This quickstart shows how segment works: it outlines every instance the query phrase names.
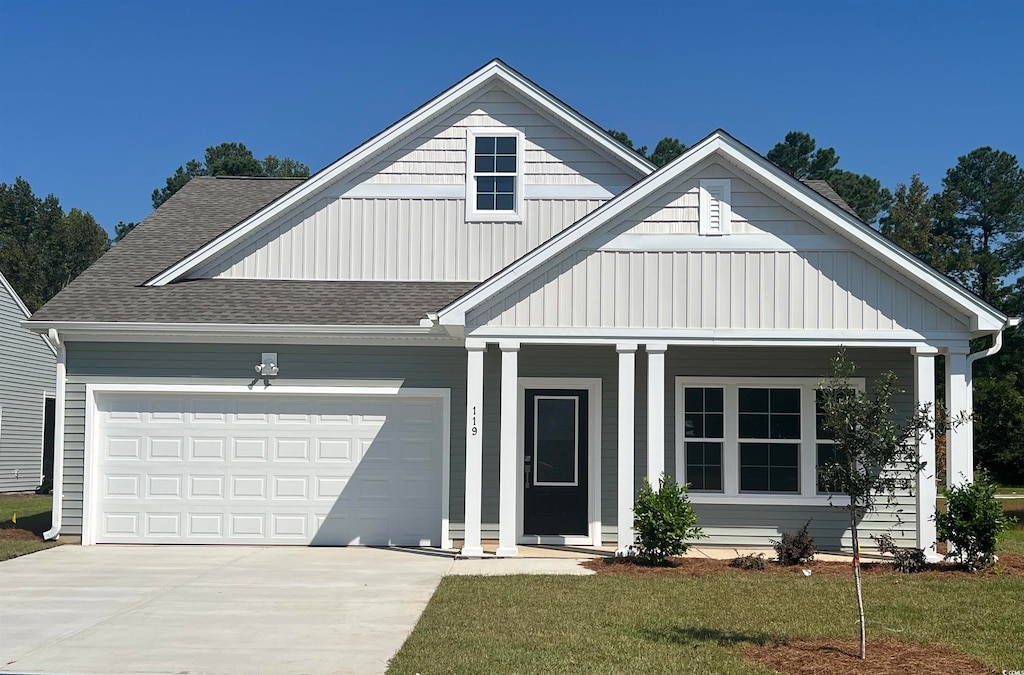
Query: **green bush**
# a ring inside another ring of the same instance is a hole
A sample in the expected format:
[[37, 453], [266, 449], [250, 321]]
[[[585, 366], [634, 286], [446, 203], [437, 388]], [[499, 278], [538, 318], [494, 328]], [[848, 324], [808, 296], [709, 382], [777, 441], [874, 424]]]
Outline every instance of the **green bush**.
[[1000, 537], [1008, 529], [1011, 519], [1003, 511], [995, 497], [996, 487], [983, 472], [973, 483], [960, 485], [947, 489], [946, 494], [947, 509], [945, 513], [935, 513], [938, 540], [950, 543], [950, 550], [944, 557], [956, 559], [964, 568], [972, 571], [992, 566]]
[[771, 540], [780, 564], [790, 566], [812, 562], [816, 551], [814, 538], [808, 534], [810, 519], [795, 535], [784, 531], [780, 540]]
[[922, 548], [904, 548], [897, 546], [890, 535], [886, 533], [878, 537], [872, 537], [875, 541], [880, 552], [892, 554], [892, 563], [901, 573], [914, 573], [922, 571], [927, 568], [927, 558]]
[[700, 528], [696, 526], [698, 518], [688, 499], [686, 486], [680, 486], [671, 478], [663, 475], [659, 482], [659, 489], [655, 491], [646, 479], [635, 500], [634, 513], [635, 544], [630, 553], [644, 564], [653, 565], [664, 564], [667, 557], [683, 555], [689, 548], [688, 540], [701, 538], [705, 536]]

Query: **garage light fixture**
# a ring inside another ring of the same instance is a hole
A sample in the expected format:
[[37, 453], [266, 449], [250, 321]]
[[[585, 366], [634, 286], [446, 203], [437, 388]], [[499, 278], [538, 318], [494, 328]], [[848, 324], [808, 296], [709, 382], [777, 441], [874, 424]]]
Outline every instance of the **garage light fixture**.
[[277, 353], [262, 353], [262, 363], [255, 365], [255, 370], [258, 375], [265, 378], [277, 376], [279, 371], [277, 363]]

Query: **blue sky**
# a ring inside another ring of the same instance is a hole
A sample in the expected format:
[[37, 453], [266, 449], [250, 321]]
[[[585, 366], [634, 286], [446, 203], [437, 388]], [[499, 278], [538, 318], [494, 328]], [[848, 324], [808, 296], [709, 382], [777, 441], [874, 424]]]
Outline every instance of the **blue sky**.
[[986, 144], [1024, 157], [1024, 2], [669, 2], [665, 3], [543, 2], [173, 2], [65, 2], [0, 0], [0, 183], [24, 176], [38, 195], [57, 194], [66, 210], [75, 206], [91, 212], [109, 230], [118, 220], [142, 220], [151, 210], [150, 194], [180, 165], [222, 141], [244, 142], [258, 155], [290, 156], [318, 170], [497, 55], [600, 125], [626, 131], [639, 144], [652, 145], [672, 134], [690, 145], [720, 126], [764, 154], [790, 130], [804, 130], [839, 152], [841, 168], [874, 175], [890, 188], [917, 171], [934, 190], [959, 156]]

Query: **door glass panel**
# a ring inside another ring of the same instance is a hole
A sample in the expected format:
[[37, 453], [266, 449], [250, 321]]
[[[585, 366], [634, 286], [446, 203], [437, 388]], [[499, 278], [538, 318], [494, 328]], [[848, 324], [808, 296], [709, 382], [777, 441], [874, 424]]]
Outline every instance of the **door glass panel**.
[[536, 396], [535, 407], [534, 483], [538, 485], [550, 484], [569, 485], [577, 485], [578, 435], [578, 399], [574, 397], [550, 397]]

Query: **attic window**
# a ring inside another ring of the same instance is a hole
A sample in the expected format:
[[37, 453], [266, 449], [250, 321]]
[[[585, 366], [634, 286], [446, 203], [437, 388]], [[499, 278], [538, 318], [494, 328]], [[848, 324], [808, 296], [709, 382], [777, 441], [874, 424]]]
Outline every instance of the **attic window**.
[[699, 217], [699, 234], [713, 236], [729, 234], [731, 227], [731, 179], [700, 179]]
[[522, 181], [522, 155], [523, 135], [516, 130], [504, 128], [490, 129], [476, 129], [468, 131], [467, 194], [467, 220], [476, 221], [486, 220], [497, 221], [520, 220]]

